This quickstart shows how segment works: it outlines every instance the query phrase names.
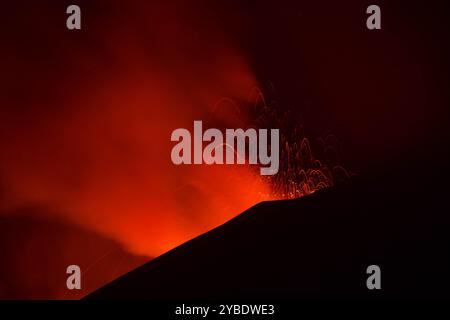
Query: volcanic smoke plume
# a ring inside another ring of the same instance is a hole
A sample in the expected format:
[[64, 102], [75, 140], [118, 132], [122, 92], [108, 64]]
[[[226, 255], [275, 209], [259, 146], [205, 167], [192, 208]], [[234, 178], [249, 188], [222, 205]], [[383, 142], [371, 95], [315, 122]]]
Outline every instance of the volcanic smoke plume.
[[[231, 127], [245, 119], [245, 110], [237, 112], [221, 100], [226, 97], [244, 105], [256, 82], [244, 59], [214, 22], [215, 9], [179, 3], [175, 6], [137, 1], [125, 6], [109, 2], [84, 5], [83, 28], [78, 34], [56, 26], [64, 22], [59, 12], [64, 6], [27, 4], [30, 10], [12, 9], [14, 18], [19, 20], [17, 34], [8, 36], [3, 70], [7, 72], [1, 84], [7, 94], [2, 96], [1, 123], [2, 157], [0, 175], [5, 213], [26, 206], [43, 206], [70, 221], [119, 241], [135, 254], [155, 256], [221, 223], [259, 201], [267, 198], [268, 188], [251, 168], [243, 166], [174, 166], [170, 159], [170, 133], [177, 127], [191, 128], [194, 119], [213, 119]], [[29, 19], [35, 19], [35, 29], [27, 28]]]
[[[142, 262], [142, 257], [154, 257], [222, 223], [262, 200], [298, 197], [333, 184], [332, 172], [312, 157], [307, 140], [277, 115], [278, 111], [266, 104], [244, 55], [223, 30], [220, 22], [227, 13], [211, 5], [138, 1], [124, 5], [118, 1], [79, 2], [83, 13], [82, 31], [70, 32], [65, 27], [65, 5], [49, 2], [8, 4], [7, 28], [1, 31], [4, 44], [2, 63], [0, 123], [2, 152], [0, 164], [0, 212], [6, 233], [1, 255], [8, 258], [0, 282], [0, 297], [65, 297], [64, 266], [68, 263], [87, 265], [91, 271], [105, 252], [115, 252], [117, 243], [137, 258], [124, 264], [108, 253], [106, 261], [116, 265], [116, 269], [105, 272], [90, 271], [91, 282], [87, 290], [92, 290]], [[241, 128], [260, 127], [281, 129], [281, 172], [277, 177], [263, 178], [255, 166], [209, 166], [205, 165], [175, 166], [171, 161], [171, 132], [178, 128], [192, 128], [193, 120], [203, 120], [205, 126], [220, 128]], [[28, 269], [15, 267], [35, 264], [38, 260], [40, 276], [32, 275]], [[15, 290], [2, 292], [2, 279], [19, 279], [7, 285]], [[58, 251], [45, 244], [58, 241]], [[36, 283], [54, 287], [42, 291]], [[23, 252], [15, 252], [19, 243]], [[48, 282], [53, 273], [56, 278]], [[41, 254], [46, 248], [48, 255]]]

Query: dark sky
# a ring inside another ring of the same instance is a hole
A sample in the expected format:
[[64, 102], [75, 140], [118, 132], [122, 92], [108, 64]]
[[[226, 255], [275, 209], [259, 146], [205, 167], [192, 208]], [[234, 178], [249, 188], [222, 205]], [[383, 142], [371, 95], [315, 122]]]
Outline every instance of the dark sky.
[[[357, 171], [365, 168], [376, 159], [381, 160], [425, 143], [431, 138], [436, 139], [443, 134], [438, 128], [447, 115], [448, 96], [446, 90], [448, 86], [448, 45], [446, 29], [448, 11], [446, 1], [377, 1], [382, 11], [382, 30], [370, 31], [365, 28], [366, 10], [371, 1], [322, 2], [306, 1], [264, 1], [195, 1], [182, 5], [178, 3], [166, 6], [165, 10], [173, 10], [181, 18], [185, 17], [200, 28], [211, 29], [211, 20], [216, 29], [223, 33], [245, 58], [267, 98], [275, 100], [283, 107], [290, 109], [301, 115], [307, 132], [312, 139], [331, 133], [338, 137], [346, 164]], [[130, 1], [125, 8], [118, 2], [99, 1], [91, 2], [79, 2], [83, 8], [83, 33], [70, 35], [58, 26], [65, 23], [65, 16], [58, 14], [69, 2], [40, 1], [38, 6], [22, 0], [4, 5], [2, 34], [6, 37], [6, 47], [15, 46], [24, 50], [20, 54], [31, 57], [37, 61], [51, 62], [54, 66], [45, 77], [48, 85], [58, 84], [63, 74], [67, 74], [67, 57], [76, 57], [77, 45], [97, 47], [97, 54], [107, 59], [112, 54], [98, 45], [98, 33], [89, 35], [89, 29], [97, 29], [102, 25], [105, 37], [115, 36], [126, 46], [126, 39], [120, 40], [121, 34], [108, 34], [107, 30], [126, 29], [130, 26], [129, 20], [139, 9], [139, 1]], [[161, 32], [159, 24], [170, 25], [171, 21], [157, 18], [162, 15], [156, 1], [144, 15], [155, 33]], [[210, 41], [207, 36], [186, 30], [184, 37], [194, 43]], [[49, 94], [53, 99], [56, 93], [36, 87], [27, 90], [40, 90], [39, 95]], [[26, 70], [16, 69], [15, 73], [27, 80]], [[209, 53], [197, 50], [197, 60]], [[149, 41], [145, 45], [149, 47], [156, 44]]]
[[[449, 9], [445, 1], [356, 1], [334, 2], [298, 1], [282, 5], [277, 1], [256, 1], [245, 8], [248, 33], [243, 32], [241, 43], [249, 53], [251, 63], [268, 96], [280, 102], [282, 106], [292, 109], [302, 115], [306, 130], [312, 138], [329, 133], [336, 135], [342, 148], [341, 153], [346, 165], [357, 171], [389, 163], [399, 156], [414, 154], [419, 150], [435, 145], [438, 149], [445, 149], [449, 114], [448, 85], [448, 34], [447, 29]], [[365, 8], [374, 3], [382, 8], [382, 30], [370, 31], [365, 28]]]

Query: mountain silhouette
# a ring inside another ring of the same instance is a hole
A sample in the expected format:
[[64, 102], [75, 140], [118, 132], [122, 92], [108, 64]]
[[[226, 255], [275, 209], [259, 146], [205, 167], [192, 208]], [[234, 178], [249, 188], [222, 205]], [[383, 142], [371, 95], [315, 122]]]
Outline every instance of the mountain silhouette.
[[[347, 299], [449, 298], [449, 258], [448, 205], [446, 188], [436, 182], [446, 179], [445, 172], [430, 164], [421, 163], [417, 165], [404, 165], [401, 170], [391, 170], [358, 176], [340, 185], [298, 199], [259, 203], [230, 221], [170, 251], [110, 283], [89, 295], [87, 299], [287, 299], [343, 298]], [[367, 290], [366, 281], [369, 276], [366, 271], [369, 265], [378, 265], [381, 269], [381, 290]]]

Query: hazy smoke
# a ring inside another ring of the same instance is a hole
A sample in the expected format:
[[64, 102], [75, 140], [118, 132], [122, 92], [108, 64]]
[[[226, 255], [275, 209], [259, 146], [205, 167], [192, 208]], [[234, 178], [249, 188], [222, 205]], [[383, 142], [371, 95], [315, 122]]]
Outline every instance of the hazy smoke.
[[214, 12], [211, 8], [200, 10], [201, 6], [150, 4], [135, 0], [132, 5], [108, 2], [104, 4], [82, 4], [83, 30], [72, 33], [64, 29], [64, 21], [57, 10], [33, 5], [28, 14], [16, 15], [23, 23], [34, 18], [35, 27], [18, 30], [16, 37], [7, 39], [5, 62], [6, 77], [1, 83], [8, 93], [2, 97], [1, 122], [2, 157], [0, 175], [5, 211], [33, 204], [44, 206], [69, 220], [118, 240], [135, 253], [155, 256], [221, 223], [255, 203], [268, 197], [268, 188], [251, 168], [246, 167], [214, 166], [174, 166], [170, 160], [170, 133], [174, 128], [190, 127], [195, 119], [219, 121], [231, 127], [246, 118], [244, 114], [239, 114], [239, 121], [231, 104], [217, 102], [226, 97], [244, 105], [256, 82], [244, 59], [215, 23]]

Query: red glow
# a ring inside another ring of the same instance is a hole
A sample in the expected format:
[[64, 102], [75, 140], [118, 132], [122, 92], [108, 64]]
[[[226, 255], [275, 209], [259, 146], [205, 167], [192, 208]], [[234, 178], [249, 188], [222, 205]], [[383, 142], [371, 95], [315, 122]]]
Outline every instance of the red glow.
[[[8, 156], [2, 163], [1, 174], [7, 188], [8, 207], [12, 208], [30, 204], [44, 205], [69, 220], [117, 240], [133, 252], [151, 257], [158, 255], [223, 222], [263, 199], [269, 190], [250, 168], [175, 166], [170, 162], [170, 134], [173, 129], [186, 126], [195, 119], [208, 119], [217, 101], [224, 97], [245, 103], [249, 92], [256, 83], [244, 60], [227, 40], [213, 25], [206, 29], [199, 23], [202, 13], [184, 13], [182, 17], [162, 5], [150, 18], [137, 16], [125, 25], [94, 25], [89, 31], [110, 59], [105, 62], [105, 58], [89, 47], [69, 45], [64, 60], [70, 66], [61, 79], [46, 79], [50, 81], [58, 81], [51, 90], [52, 99], [30, 101], [24, 115], [9, 110], [14, 122], [2, 137], [2, 145]], [[38, 65], [38, 74], [30, 85], [41, 87], [41, 72], [50, 73], [57, 72], [51, 64]], [[221, 122], [231, 124], [236, 121], [225, 112], [221, 112]], [[151, 29], [156, 25], [165, 25], [164, 32]], [[62, 98], [55, 98], [59, 89], [66, 93]], [[146, 29], [139, 37], [135, 29]], [[81, 81], [75, 83], [71, 79], [74, 75]], [[144, 6], [146, 13], [155, 11]], [[114, 19], [113, 12], [107, 19]]]
[[[33, 214], [73, 225], [118, 243], [131, 253], [152, 258], [224, 222], [262, 200], [299, 196], [310, 193], [322, 182], [321, 178], [302, 191], [283, 188], [292, 170], [299, 173], [298, 168], [285, 167], [281, 181], [263, 179], [255, 168], [248, 166], [174, 166], [170, 158], [170, 133], [177, 128], [190, 128], [194, 120], [202, 119], [211, 127], [243, 128], [253, 126], [249, 106], [255, 102], [254, 90], [258, 84], [240, 50], [220, 31], [210, 7], [203, 12], [200, 7], [178, 4], [176, 10], [169, 5], [136, 1], [134, 6], [109, 3], [107, 9], [89, 4], [85, 28], [78, 34], [67, 34], [66, 30], [54, 26], [60, 23], [59, 10], [36, 6], [33, 11], [20, 10], [16, 20], [25, 26], [28, 19], [38, 19], [35, 29], [16, 29], [16, 38], [7, 39], [5, 57], [4, 76], [0, 81], [7, 94], [3, 97], [0, 111], [2, 156], [0, 171], [2, 214], [17, 212], [24, 208], [39, 207]], [[97, 258], [91, 261], [97, 250], [109, 250], [108, 245], [101, 245], [86, 254], [81, 235], [57, 237], [67, 251], [67, 255], [46, 257], [40, 266], [59, 275], [52, 280], [37, 278], [27, 269], [17, 269], [15, 264], [26, 265], [44, 259], [39, 250], [50, 240], [34, 232], [11, 235], [9, 239], [25, 239], [26, 255], [20, 256], [9, 245], [10, 268], [19, 281], [17, 297], [43, 297], [36, 285], [41, 280], [53, 287], [45, 297], [66, 298], [64, 265], [76, 257], [82, 267], [96, 265]], [[117, 271], [93, 272], [87, 290], [92, 290], [135, 266], [136, 262], [120, 267], [121, 258], [112, 258], [106, 261], [119, 267]], [[306, 172], [307, 178], [311, 180], [316, 170]], [[27, 38], [19, 46], [16, 39]], [[295, 158], [301, 156], [294, 145]]]

